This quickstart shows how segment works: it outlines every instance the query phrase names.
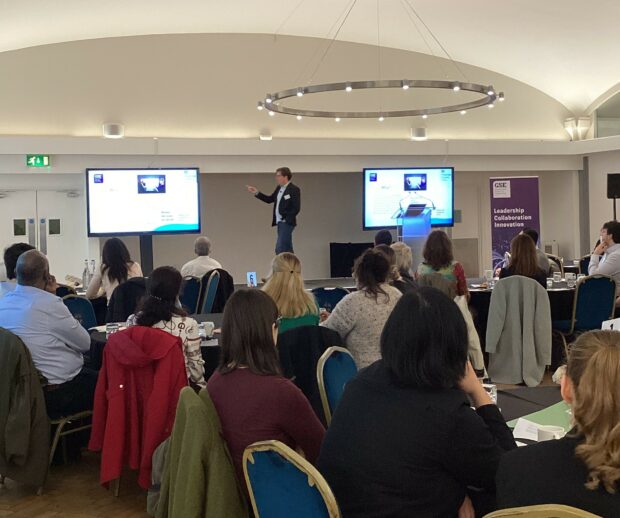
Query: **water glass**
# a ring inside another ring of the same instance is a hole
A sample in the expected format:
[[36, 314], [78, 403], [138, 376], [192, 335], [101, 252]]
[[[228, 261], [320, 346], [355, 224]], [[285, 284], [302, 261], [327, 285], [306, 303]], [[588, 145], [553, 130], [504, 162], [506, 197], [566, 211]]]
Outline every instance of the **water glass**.
[[552, 289], [553, 287], [553, 282], [554, 282], [553, 278], [547, 278], [546, 283], [547, 289]]
[[494, 276], [493, 270], [485, 270], [484, 272], [484, 276], [487, 282], [488, 283], [489, 283], [493, 280]]
[[108, 338], [113, 334], [119, 331], [120, 327], [121, 326], [117, 323], [110, 323], [106, 324], [106, 338]]
[[206, 340], [207, 336], [204, 322], [200, 322], [199, 324], [198, 322], [198, 334], [201, 340], [202, 341]]
[[580, 260], [576, 259], [577, 260], [573, 260], [573, 265], [576, 267], [580, 267]]
[[576, 284], [576, 279], [572, 278], [568, 278], [566, 279], [568, 288], [575, 288]]
[[553, 275], [553, 281], [557, 283], [561, 282], [562, 278], [561, 277], [561, 273], [559, 272], [554, 272]]
[[497, 387], [495, 384], [491, 384], [483, 383], [482, 385], [486, 392], [488, 393], [494, 404], [497, 404]]

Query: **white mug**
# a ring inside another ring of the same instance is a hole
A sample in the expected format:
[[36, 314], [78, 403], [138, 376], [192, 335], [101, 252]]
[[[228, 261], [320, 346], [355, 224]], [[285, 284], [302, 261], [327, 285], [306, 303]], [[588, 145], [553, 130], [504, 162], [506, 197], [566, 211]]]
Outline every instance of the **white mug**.
[[562, 438], [565, 434], [564, 428], [559, 426], [538, 426], [538, 442], [553, 440]]

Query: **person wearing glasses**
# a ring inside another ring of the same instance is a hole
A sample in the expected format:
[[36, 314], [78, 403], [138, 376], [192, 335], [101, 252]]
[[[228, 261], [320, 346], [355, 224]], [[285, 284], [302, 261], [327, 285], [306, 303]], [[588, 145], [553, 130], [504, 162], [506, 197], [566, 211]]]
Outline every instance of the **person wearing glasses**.
[[275, 255], [285, 252], [294, 252], [292, 238], [292, 234], [297, 224], [296, 218], [300, 211], [301, 196], [299, 188], [291, 182], [292, 174], [288, 167], [281, 167], [276, 170], [275, 178], [278, 185], [271, 195], [266, 195], [262, 193], [255, 187], [248, 185], [246, 187], [249, 192], [255, 195], [255, 197], [267, 204], [274, 204], [272, 219], [272, 226], [277, 226], [277, 238], [275, 250]]
[[308, 460], [314, 464], [318, 456], [325, 430], [303, 393], [289, 380], [282, 376], [276, 346], [279, 319], [277, 306], [268, 294], [260, 290], [244, 289], [236, 291], [227, 302], [224, 311], [221, 332], [221, 354], [219, 367], [207, 383], [208, 391], [221, 421], [223, 436], [228, 446], [239, 480], [244, 480], [242, 465], [242, 459], [245, 448], [254, 442], [266, 440], [278, 440], [295, 449], [300, 449]]

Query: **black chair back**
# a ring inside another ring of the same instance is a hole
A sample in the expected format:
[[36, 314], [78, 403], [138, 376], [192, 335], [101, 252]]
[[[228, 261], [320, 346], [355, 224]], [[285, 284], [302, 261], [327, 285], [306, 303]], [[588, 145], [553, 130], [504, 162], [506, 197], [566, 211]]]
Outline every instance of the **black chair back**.
[[143, 277], [134, 277], [119, 285], [113, 292], [109, 302], [106, 317], [106, 323], [113, 322], [124, 322], [131, 314], [135, 313], [136, 308], [140, 299], [146, 295], [146, 279]]

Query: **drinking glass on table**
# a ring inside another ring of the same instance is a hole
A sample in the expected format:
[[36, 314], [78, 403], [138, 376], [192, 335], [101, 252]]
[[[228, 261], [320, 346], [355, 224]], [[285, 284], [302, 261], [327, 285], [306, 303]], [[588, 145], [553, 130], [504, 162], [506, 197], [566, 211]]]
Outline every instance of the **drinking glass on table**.
[[553, 282], [554, 282], [553, 278], [547, 278], [546, 283], [547, 290], [548, 289], [552, 289], [553, 287]]
[[562, 278], [561, 277], [561, 273], [559, 272], [554, 272], [553, 275], [553, 281], [557, 283], [561, 282]]

